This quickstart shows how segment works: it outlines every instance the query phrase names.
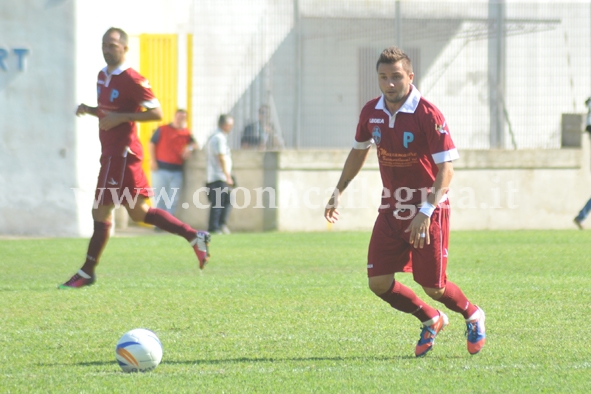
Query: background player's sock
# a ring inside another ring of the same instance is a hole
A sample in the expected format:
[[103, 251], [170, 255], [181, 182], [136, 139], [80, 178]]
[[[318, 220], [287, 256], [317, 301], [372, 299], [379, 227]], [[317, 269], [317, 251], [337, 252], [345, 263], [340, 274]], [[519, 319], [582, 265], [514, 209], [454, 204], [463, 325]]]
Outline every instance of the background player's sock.
[[462, 314], [465, 319], [469, 318], [472, 315], [478, 310], [476, 306], [469, 302], [469, 301], [458, 286], [453, 283], [448, 281], [446, 285], [445, 291], [442, 297], [437, 300], [442, 303], [448, 308], [453, 311]]
[[154, 225], [161, 229], [174, 234], [180, 235], [190, 242], [195, 239], [197, 232], [188, 225], [182, 222], [169, 213], [161, 209], [155, 208], [150, 208], [147, 213], [144, 222], [148, 224]]
[[99, 258], [109, 238], [110, 234], [111, 222], [102, 222], [94, 221], [94, 231], [89, 243], [85, 262], [81, 269], [85, 273], [90, 276], [94, 275], [95, 268], [98, 264]]
[[412, 314], [422, 322], [427, 321], [436, 317], [439, 316], [439, 312], [424, 302], [409, 288], [395, 281], [389, 291], [379, 296], [381, 298], [386, 302], [390, 304], [393, 308], [403, 312]]

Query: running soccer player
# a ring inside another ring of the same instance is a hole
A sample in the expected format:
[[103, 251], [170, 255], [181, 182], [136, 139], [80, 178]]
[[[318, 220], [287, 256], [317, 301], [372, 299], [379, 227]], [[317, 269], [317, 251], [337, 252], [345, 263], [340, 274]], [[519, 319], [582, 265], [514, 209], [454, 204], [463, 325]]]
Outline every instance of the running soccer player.
[[420, 299], [411, 289], [396, 281], [393, 275], [397, 272], [412, 272], [414, 281], [422, 286], [426, 294], [464, 317], [467, 327], [467, 349], [470, 354], [477, 354], [485, 344], [485, 314], [479, 307], [471, 303], [457, 285], [447, 280], [446, 269], [448, 257], [449, 222], [450, 207], [447, 193], [453, 174], [452, 161], [459, 157], [443, 115], [434, 105], [423, 98], [416, 87], [412, 85], [414, 75], [410, 58], [397, 47], [389, 47], [382, 52], [376, 65], [381, 96], [368, 102], [361, 111], [353, 148], [349, 154], [334, 193], [326, 207], [324, 217], [332, 224], [339, 218], [338, 206], [341, 194], [363, 166], [371, 145], [375, 142], [383, 188], [382, 200], [369, 245], [367, 270], [370, 290], [397, 310], [414, 315], [422, 322], [423, 327], [415, 351], [417, 357], [423, 356], [432, 349], [436, 335], [448, 325], [448, 318], [443, 312], [433, 308]]
[[137, 135], [135, 122], [162, 120], [162, 110], [147, 80], [134, 70], [125, 64], [128, 36], [122, 29], [111, 28], [103, 35], [102, 50], [107, 66], [99, 72], [97, 83], [98, 107], [80, 104], [76, 112], [77, 116], [87, 114], [95, 116], [99, 119], [99, 135], [102, 151], [100, 160], [101, 164], [92, 215], [94, 220], [94, 232], [90, 241], [85, 262], [79, 271], [59, 287], [60, 289], [77, 288], [93, 284], [96, 280], [95, 270], [102, 252], [109, 238], [115, 199], [124, 206], [134, 221], [151, 224], [171, 233], [180, 235], [190, 242], [197, 256], [200, 268], [203, 269], [209, 257], [208, 248], [211, 236], [205, 231], [196, 231], [164, 210], [151, 208], [147, 203], [147, 198], [153, 195], [142, 168], [143, 150]]

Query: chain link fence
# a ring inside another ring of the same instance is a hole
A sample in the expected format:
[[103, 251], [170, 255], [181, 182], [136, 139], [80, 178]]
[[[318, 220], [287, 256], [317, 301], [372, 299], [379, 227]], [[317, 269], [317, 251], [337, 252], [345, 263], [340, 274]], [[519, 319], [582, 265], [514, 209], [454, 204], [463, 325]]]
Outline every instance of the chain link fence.
[[458, 149], [548, 149], [561, 147], [562, 115], [586, 113], [585, 99], [591, 95], [591, 6], [589, 2], [522, 3], [507, 1], [448, 2], [340, 0], [252, 0], [241, 2], [226, 0], [193, 2], [193, 129], [204, 138], [210, 134], [220, 113], [231, 113], [236, 119], [231, 139], [234, 149], [244, 145], [243, 130], [263, 116], [276, 136], [272, 143], [267, 141], [266, 149], [326, 149], [351, 147], [361, 107], [370, 99], [380, 94], [375, 67], [380, 51], [391, 45], [398, 45], [412, 58], [415, 74], [415, 84], [423, 96], [442, 109]]

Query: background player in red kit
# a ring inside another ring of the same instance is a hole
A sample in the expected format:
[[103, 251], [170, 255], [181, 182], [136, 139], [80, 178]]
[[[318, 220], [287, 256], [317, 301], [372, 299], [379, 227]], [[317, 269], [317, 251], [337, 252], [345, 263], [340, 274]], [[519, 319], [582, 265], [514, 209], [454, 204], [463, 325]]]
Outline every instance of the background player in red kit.
[[97, 83], [98, 106], [94, 108], [80, 103], [75, 115], [89, 114], [99, 118], [99, 135], [102, 149], [100, 170], [92, 215], [94, 220], [94, 232], [89, 245], [85, 263], [80, 270], [59, 288], [77, 288], [93, 284], [95, 280], [95, 268], [109, 237], [112, 220], [112, 211], [116, 203], [121, 203], [134, 221], [155, 225], [164, 230], [182, 236], [192, 244], [202, 270], [208, 259], [209, 232], [195, 230], [165, 211], [148, 207], [147, 198], [152, 194], [142, 169], [143, 149], [137, 135], [135, 122], [156, 121], [162, 119], [162, 110], [146, 79], [125, 64], [128, 36], [122, 29], [111, 28], [103, 35], [102, 50], [107, 66], [99, 72]]
[[410, 58], [397, 47], [389, 47], [382, 52], [376, 66], [382, 96], [368, 102], [361, 111], [353, 148], [346, 161], [335, 191], [325, 210], [325, 218], [332, 223], [338, 220], [337, 208], [341, 194], [363, 166], [373, 141], [376, 145], [380, 171], [384, 188], [382, 201], [370, 241], [367, 265], [370, 289], [397, 310], [415, 315], [424, 325], [415, 350], [416, 357], [422, 356], [432, 349], [436, 335], [448, 324], [447, 316], [424, 302], [409, 288], [394, 279], [394, 272], [412, 272], [414, 280], [422, 286], [427, 295], [443, 304], [452, 311], [462, 314], [467, 323], [467, 347], [470, 354], [477, 354], [485, 344], [485, 314], [481, 309], [470, 302], [457, 285], [447, 280], [446, 273], [449, 231], [449, 204], [447, 193], [453, 174], [452, 161], [459, 157], [443, 115], [435, 106], [423, 98], [412, 84], [414, 75]]

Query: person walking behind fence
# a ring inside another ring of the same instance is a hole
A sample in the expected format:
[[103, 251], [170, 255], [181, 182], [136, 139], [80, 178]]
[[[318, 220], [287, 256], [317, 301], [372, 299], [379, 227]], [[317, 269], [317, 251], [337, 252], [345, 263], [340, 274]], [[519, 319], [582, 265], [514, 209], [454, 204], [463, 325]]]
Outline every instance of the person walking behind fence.
[[232, 130], [234, 125], [234, 120], [230, 115], [224, 114], [219, 117], [218, 124], [218, 128], [210, 138], [207, 143], [207, 183], [206, 185], [209, 189], [208, 195], [211, 206], [210, 207], [208, 231], [213, 234], [230, 234], [227, 222], [231, 209], [230, 193], [231, 189], [234, 185], [234, 180], [232, 176], [232, 164], [231, 151], [227, 141], [227, 137]]
[[179, 199], [180, 191], [183, 181], [183, 165], [197, 147], [197, 145], [190, 130], [186, 127], [187, 113], [185, 109], [178, 109], [175, 114], [174, 119], [170, 124], [160, 126], [153, 134], [150, 143], [152, 185], [154, 189], [157, 208], [162, 209], [173, 215], [176, 213]]
[[407, 55], [397, 47], [389, 47], [382, 52], [376, 66], [379, 85], [383, 95], [368, 102], [361, 111], [353, 148], [349, 154], [334, 193], [326, 207], [324, 215], [327, 221], [334, 224], [339, 218], [338, 206], [341, 194], [361, 169], [366, 159], [371, 145], [375, 142], [383, 188], [382, 201], [370, 240], [367, 262], [369, 286], [374, 293], [396, 310], [414, 315], [423, 325], [415, 351], [417, 357], [423, 356], [433, 348], [435, 338], [449, 323], [447, 315], [422, 301], [410, 288], [395, 280], [395, 272], [412, 272], [414, 279], [430, 297], [463, 316], [467, 329], [467, 349], [470, 354], [477, 354], [485, 344], [485, 315], [482, 309], [470, 302], [459, 287], [447, 279], [446, 270], [448, 257], [449, 221], [450, 208], [447, 193], [453, 174], [452, 161], [459, 157], [443, 115], [435, 106], [423, 98], [412, 82], [414, 75], [411, 62]]
[[134, 221], [155, 225], [168, 232], [182, 236], [190, 243], [202, 269], [210, 256], [208, 251], [210, 236], [207, 231], [197, 231], [163, 210], [149, 207], [147, 200], [151, 193], [142, 165], [143, 150], [137, 134], [136, 122], [155, 121], [162, 119], [162, 109], [147, 80], [125, 63], [125, 56], [128, 49], [128, 35], [120, 28], [109, 28], [103, 36], [102, 45], [103, 57], [108, 65], [99, 72], [97, 81], [98, 107], [92, 107], [83, 103], [78, 106], [76, 116], [88, 114], [98, 118], [99, 136], [101, 147], [100, 169], [92, 214], [94, 222], [94, 231], [89, 244], [85, 261], [80, 270], [57, 288], [64, 289], [78, 288], [94, 284], [96, 280], [95, 271], [101, 254], [109, 239], [113, 209], [116, 204], [124, 206]]
[[[591, 197], [583, 207], [580, 211], [578, 215], [574, 218], [574, 222], [577, 227], [581, 230], [585, 229], [583, 223], [591, 212]], [[591, 134], [591, 96], [585, 102], [586, 106], [588, 107], [588, 111], [586, 121], [586, 126], [585, 130]]]

